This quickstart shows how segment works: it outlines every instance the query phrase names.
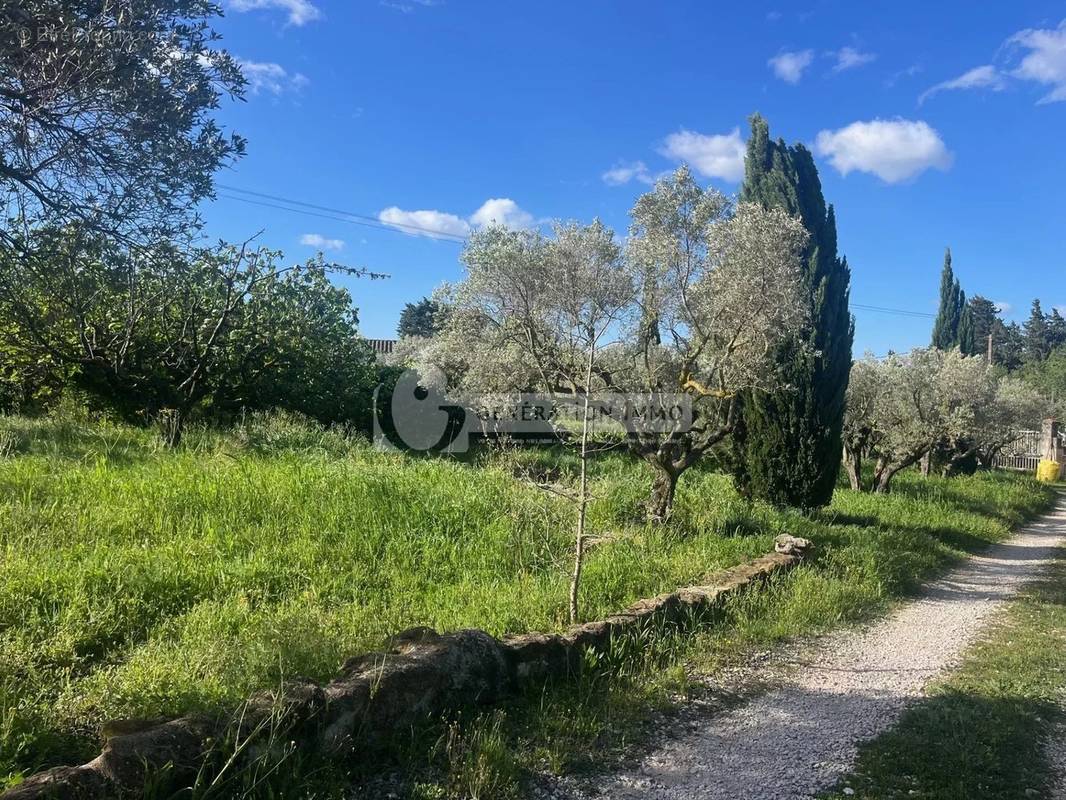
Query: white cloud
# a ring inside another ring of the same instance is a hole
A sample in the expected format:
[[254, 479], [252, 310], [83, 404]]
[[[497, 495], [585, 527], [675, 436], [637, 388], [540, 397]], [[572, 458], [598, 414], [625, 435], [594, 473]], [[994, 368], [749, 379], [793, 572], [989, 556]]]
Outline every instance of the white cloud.
[[830, 55], [836, 58], [836, 63], [833, 68], [833, 72], [840, 72], [865, 65], [872, 62], [877, 59], [877, 55], [873, 53], [863, 52], [853, 47], [846, 46], [837, 51], [830, 53]]
[[282, 9], [288, 13], [288, 24], [299, 26], [321, 18], [323, 13], [308, 0], [230, 0], [230, 6], [234, 11], [241, 12], [263, 9]]
[[485, 201], [475, 212], [465, 219], [457, 215], [436, 210], [421, 210], [407, 211], [394, 206], [382, 210], [378, 215], [378, 220], [413, 236], [426, 236], [432, 238], [465, 238], [475, 229], [496, 223], [512, 229], [529, 228], [536, 224], [535, 218], [508, 198], [492, 198]]
[[828, 158], [831, 164], [844, 176], [853, 171], [869, 172], [878, 176], [887, 183], [897, 183], [914, 177], [929, 168], [948, 169], [952, 162], [952, 156], [937, 131], [923, 121], [877, 119], [867, 122], [856, 122], [835, 131], [823, 130], [816, 136], [815, 151]]
[[924, 92], [919, 97], [919, 104], [923, 103], [930, 97], [942, 91], [974, 89], [986, 89], [997, 91], [1004, 89], [1006, 84], [1004, 78], [993, 65], [982, 65], [966, 72], [958, 77], [935, 85]]
[[427, 236], [431, 238], [464, 238], [470, 233], [470, 225], [464, 220], [456, 215], [435, 210], [421, 210], [409, 211], [393, 206], [381, 211], [378, 215], [378, 220], [413, 236]]
[[344, 240], [333, 238], [328, 238], [316, 233], [309, 233], [301, 235], [300, 244], [325, 251], [332, 250], [338, 251], [344, 248], [345, 244]]
[[1034, 81], [1053, 88], [1038, 102], [1042, 104], [1061, 101], [1066, 101], [1066, 19], [1055, 29], [1028, 29], [1021, 31], [1010, 38], [1007, 43], [1025, 48], [1028, 52], [1011, 74], [1021, 79]]
[[532, 215], [519, 207], [513, 200], [506, 198], [495, 198], [487, 200], [476, 212], [470, 216], [469, 221], [474, 227], [483, 227], [496, 223], [512, 229], [521, 229], [531, 227], [535, 221]]
[[643, 161], [629, 162], [619, 162], [609, 170], [603, 173], [601, 177], [604, 183], [610, 186], [617, 186], [626, 184], [633, 180], [647, 184], [654, 184], [654, 179]]
[[728, 134], [720, 135], [706, 135], [684, 129], [667, 136], [659, 152], [663, 155], [676, 160], [688, 163], [703, 177], [718, 178], [733, 182], [739, 181], [743, 177], [744, 167], [745, 144], [738, 127]]
[[998, 309], [998, 312], [1004, 315], [1009, 315], [1013, 310], [1013, 306], [1011, 303], [1004, 301], [993, 301], [993, 305]]
[[300, 73], [289, 74], [280, 64], [269, 62], [257, 62], [238, 59], [239, 65], [253, 95], [258, 94], [263, 91], [278, 95], [291, 91], [299, 91], [309, 83], [308, 79]]
[[804, 71], [810, 66], [814, 57], [813, 50], [807, 50], [792, 52], [783, 52], [770, 59], [768, 63], [777, 77], [791, 84], [797, 84], [800, 80]]

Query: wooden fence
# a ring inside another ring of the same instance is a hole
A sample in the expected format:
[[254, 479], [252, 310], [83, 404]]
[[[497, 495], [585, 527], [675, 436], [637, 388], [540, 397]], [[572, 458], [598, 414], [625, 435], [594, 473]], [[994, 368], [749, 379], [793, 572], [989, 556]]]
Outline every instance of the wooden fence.
[[[993, 463], [996, 468], [1029, 472], [1034, 472], [1044, 456], [1042, 441], [1043, 432], [1032, 430], [1018, 431], [1017, 437], [1013, 442], [1002, 449], [995, 457]], [[1056, 433], [1060, 441], [1060, 449], [1066, 449], [1066, 432]]]

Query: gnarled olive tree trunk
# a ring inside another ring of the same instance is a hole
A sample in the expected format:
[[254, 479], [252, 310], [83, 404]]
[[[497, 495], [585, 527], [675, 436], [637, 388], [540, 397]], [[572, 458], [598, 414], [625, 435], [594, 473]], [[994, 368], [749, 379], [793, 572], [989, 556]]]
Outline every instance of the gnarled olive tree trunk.
[[850, 447], [846, 442], [843, 451], [843, 462], [849, 481], [851, 488], [856, 491], [862, 491], [862, 451], [860, 448]]
[[649, 522], [660, 524], [668, 521], [672, 513], [677, 484], [680, 473], [670, 464], [666, 464], [653, 460], [648, 460], [654, 474], [652, 487], [647, 506], [647, 518]]

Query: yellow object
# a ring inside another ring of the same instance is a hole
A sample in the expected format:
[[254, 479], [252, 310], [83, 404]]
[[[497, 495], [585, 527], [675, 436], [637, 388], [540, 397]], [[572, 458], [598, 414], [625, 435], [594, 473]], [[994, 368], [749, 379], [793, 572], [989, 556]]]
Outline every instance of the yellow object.
[[693, 379], [687, 371], [683, 371], [680, 377], [681, 388], [684, 390], [690, 390], [700, 396], [713, 396], [720, 399], [725, 399], [732, 398], [735, 393], [717, 389], [708, 389], [700, 383]]
[[1036, 475], [1037, 480], [1045, 482], [1054, 482], [1058, 480], [1061, 470], [1061, 466], [1059, 462], [1050, 460], [1041, 460], [1037, 468]]

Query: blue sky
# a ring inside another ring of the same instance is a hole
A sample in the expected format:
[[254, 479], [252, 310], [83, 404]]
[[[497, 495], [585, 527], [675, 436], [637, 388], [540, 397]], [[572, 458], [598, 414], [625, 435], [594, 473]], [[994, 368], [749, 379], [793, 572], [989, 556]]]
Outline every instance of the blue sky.
[[[248, 156], [218, 176], [220, 197], [203, 209], [209, 235], [241, 240], [262, 229], [262, 241], [300, 261], [321, 248], [338, 261], [391, 274], [390, 281], [349, 281], [366, 336], [390, 337], [403, 305], [462, 275], [454, 238], [489, 219], [525, 226], [548, 218], [599, 219], [624, 233], [629, 209], [651, 179], [685, 159], [703, 181], [735, 193], [748, 115], [757, 110], [769, 119], [772, 134], [813, 147], [827, 199], [836, 205], [840, 245], [853, 267], [852, 303], [934, 313], [944, 247], [950, 245], [964, 289], [1005, 304], [1008, 317], [1023, 319], [1034, 296], [1066, 310], [1066, 157], [1066, 5], [1059, 3], [813, 2], [799, 6], [689, 2], [506, 2], [492, 0], [225, 0], [222, 44], [244, 62], [252, 84], [246, 102], [224, 104], [221, 121], [249, 138]], [[931, 319], [857, 309], [856, 353], [927, 345]], [[283, 204], [234, 189], [258, 192], [366, 216], [385, 228], [358, 225], [327, 211], [325, 218], [233, 199]]]

